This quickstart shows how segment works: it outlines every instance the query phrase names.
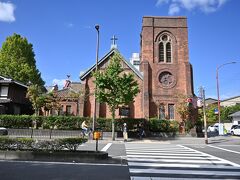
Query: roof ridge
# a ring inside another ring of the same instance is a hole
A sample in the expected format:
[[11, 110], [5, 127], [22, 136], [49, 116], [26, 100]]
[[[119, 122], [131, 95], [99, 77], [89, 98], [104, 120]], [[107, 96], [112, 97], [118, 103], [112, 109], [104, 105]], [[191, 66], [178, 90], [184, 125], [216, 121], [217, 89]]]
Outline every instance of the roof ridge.
[[[136, 75], [137, 73], [137, 76], [141, 79], [143, 79], [143, 75], [129, 62], [123, 57], [118, 49], [114, 48], [112, 49], [101, 58], [99, 62], [98, 60], [98, 65], [99, 65], [106, 60], [106, 58], [110, 56], [113, 52], [114, 54], [114, 52], [119, 54], [124, 62], [129, 66], [129, 68], [133, 70]], [[91, 71], [95, 69], [96, 63], [95, 64], [91, 66], [88, 70], [83, 73], [80, 77], [81, 80], [85, 78]]]

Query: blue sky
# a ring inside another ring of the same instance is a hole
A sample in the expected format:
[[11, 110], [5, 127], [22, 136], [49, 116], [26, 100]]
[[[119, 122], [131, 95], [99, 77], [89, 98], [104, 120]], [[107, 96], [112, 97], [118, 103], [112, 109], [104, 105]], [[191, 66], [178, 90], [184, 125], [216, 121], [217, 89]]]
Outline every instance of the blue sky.
[[216, 98], [216, 67], [222, 64], [233, 61], [238, 61], [238, 63], [224, 66], [219, 70], [220, 88], [220, 94], [222, 99], [234, 96], [240, 95], [240, 34], [240, 10], [240, 1], [236, 0], [125, 0], [33, 0], [14, 0], [10, 1], [0, 0], [0, 45], [4, 42], [7, 36], [17, 33], [27, 38], [29, 42], [33, 44], [37, 66], [41, 73], [46, 85], [51, 85], [55, 82], [61, 82], [66, 79], [66, 75], [70, 74], [73, 81], [79, 81], [79, 74], [94, 64], [96, 53], [96, 35], [95, 24], [100, 24], [100, 48], [99, 57], [101, 57], [109, 51], [111, 43], [110, 38], [115, 34], [118, 38], [117, 44], [120, 52], [126, 59], [130, 59], [132, 52], [140, 52], [140, 37], [142, 17], [150, 15], [157, 16], [188, 16], [189, 59], [193, 66], [194, 74], [194, 84], [195, 94], [198, 95], [198, 89], [200, 85], [205, 87], [207, 97], [212, 97]]

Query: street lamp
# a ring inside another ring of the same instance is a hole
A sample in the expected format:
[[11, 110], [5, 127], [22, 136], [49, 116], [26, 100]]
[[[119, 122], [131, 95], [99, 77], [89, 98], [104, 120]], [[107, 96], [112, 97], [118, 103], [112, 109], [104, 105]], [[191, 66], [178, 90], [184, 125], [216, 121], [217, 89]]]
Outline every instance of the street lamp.
[[[96, 53], [96, 63], [95, 72], [97, 72], [98, 68], [98, 62], [99, 46], [99, 30], [100, 26], [98, 24], [94, 26], [96, 27], [95, 28], [97, 31], [97, 38]], [[95, 86], [94, 101], [94, 107], [93, 118], [93, 122], [92, 127], [93, 131], [95, 130], [96, 114], [96, 103], [97, 105], [96, 99], [96, 95], [97, 87]]]
[[[219, 83], [218, 72], [220, 68], [226, 65], [230, 64], [234, 64], [237, 62], [227, 62], [229, 63], [225, 63], [217, 67], [216, 72], [216, 77], [217, 85], [217, 89], [218, 103], [218, 119], [219, 123], [218, 127], [220, 127], [221, 119], [220, 104], [220, 100], [219, 87]], [[219, 133], [220, 135], [220, 130]]]

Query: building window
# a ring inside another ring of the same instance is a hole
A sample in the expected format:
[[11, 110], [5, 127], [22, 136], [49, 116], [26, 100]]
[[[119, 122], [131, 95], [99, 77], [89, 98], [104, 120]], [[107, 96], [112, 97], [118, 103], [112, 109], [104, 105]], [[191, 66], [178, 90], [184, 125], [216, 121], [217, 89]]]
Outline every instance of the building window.
[[172, 61], [172, 45], [170, 36], [169, 36], [165, 34], [160, 37], [159, 46], [159, 62], [166, 63], [171, 63]]
[[8, 86], [1, 86], [0, 93], [0, 97], [6, 99], [8, 95]]
[[124, 116], [129, 117], [130, 113], [130, 108], [128, 107], [120, 107], [119, 110], [119, 114], [120, 116]]
[[66, 115], [71, 115], [72, 111], [71, 113], [71, 107], [72, 106], [68, 105], [66, 107]]
[[175, 118], [174, 115], [174, 104], [169, 104], [168, 107], [168, 111], [169, 119], [174, 119]]
[[164, 105], [160, 105], [159, 110], [159, 119], [165, 119], [165, 110]]
[[164, 49], [163, 42], [160, 42], [159, 47], [159, 62], [164, 62]]
[[133, 61], [133, 65], [140, 65], [140, 61]]
[[171, 45], [169, 41], [166, 45], [166, 61], [167, 63], [171, 63]]

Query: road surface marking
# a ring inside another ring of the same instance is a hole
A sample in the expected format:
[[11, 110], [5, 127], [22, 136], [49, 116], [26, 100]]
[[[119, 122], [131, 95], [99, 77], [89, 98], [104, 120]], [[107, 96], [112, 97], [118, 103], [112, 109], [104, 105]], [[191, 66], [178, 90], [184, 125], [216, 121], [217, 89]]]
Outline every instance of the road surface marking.
[[[197, 152], [202, 154], [203, 155], [210, 156], [220, 160], [221, 161], [222, 161], [236, 167], [240, 167], [240, 165], [232, 162], [218, 157], [205, 153], [204, 153], [200, 151], [195, 150]], [[177, 145], [177, 146], [186, 148], [190, 150], [194, 150], [195, 149], [189, 148], [185, 146], [181, 145]]]
[[232, 171], [230, 173], [225, 171], [208, 171], [202, 170], [204, 171], [195, 170], [191, 170], [191, 172], [188, 171], [190, 170], [179, 170], [173, 169], [175, 170], [167, 169], [168, 170], [162, 169], [156, 169], [152, 168], [144, 169], [131, 169], [130, 167], [129, 172], [132, 173], [143, 173], [160, 174], [172, 174], [170, 175], [177, 174], [177, 175], [180, 174], [182, 175], [185, 174], [198, 175], [204, 174], [205, 175], [209, 175], [213, 176], [217, 174], [218, 175], [224, 176], [224, 175], [229, 177], [230, 179], [232, 175], [233, 176], [239, 176], [240, 178], [240, 172]]
[[223, 148], [210, 145], [207, 145], [210, 147], [222, 150], [234, 153], [239, 154], [240, 154], [240, 152], [236, 151], [230, 150]]
[[106, 152], [110, 147], [112, 144], [113, 143], [109, 143], [103, 148], [102, 148], [101, 152], [102, 151]]

